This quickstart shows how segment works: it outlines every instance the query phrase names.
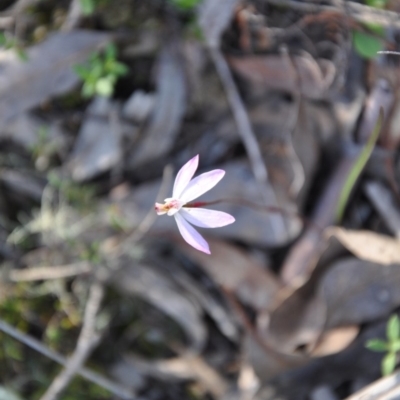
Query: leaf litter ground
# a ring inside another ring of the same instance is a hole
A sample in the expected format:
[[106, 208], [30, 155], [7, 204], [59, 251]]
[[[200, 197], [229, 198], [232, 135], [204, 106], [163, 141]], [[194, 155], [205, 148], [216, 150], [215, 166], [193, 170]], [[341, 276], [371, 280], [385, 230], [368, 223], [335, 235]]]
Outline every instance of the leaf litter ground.
[[[0, 51], [0, 263], [0, 394], [6, 399], [252, 399], [318, 400], [376, 398], [387, 391], [396, 399], [398, 375], [380, 380], [382, 354], [365, 348], [368, 339], [385, 339], [386, 322], [399, 308], [400, 235], [399, 90], [399, 59], [392, 55], [368, 55], [363, 45], [370, 35], [385, 48], [396, 49], [398, 8], [394, 2], [361, 4], [349, 0], [346, 11], [333, 1], [204, 0], [199, 2], [174, 1], [18, 0], [2, 5], [0, 21], [5, 41]], [[184, 243], [170, 218], [157, 217], [153, 204], [169, 196], [175, 173], [196, 154], [200, 155], [199, 173], [218, 168], [225, 170], [225, 178], [200, 201], [219, 201], [211, 207], [233, 215], [236, 223], [219, 229], [203, 231], [212, 255], [202, 254]], [[98, 66], [110, 41], [116, 45], [118, 61], [126, 65], [127, 74], [115, 77], [95, 72], [104, 82], [115, 84], [113, 96], [88, 99], [81, 92], [83, 84], [73, 69], [91, 59]], [[379, 138], [372, 136], [382, 108]], [[386, 28], [370, 32], [372, 22]], [[361, 36], [354, 48], [352, 39]]]

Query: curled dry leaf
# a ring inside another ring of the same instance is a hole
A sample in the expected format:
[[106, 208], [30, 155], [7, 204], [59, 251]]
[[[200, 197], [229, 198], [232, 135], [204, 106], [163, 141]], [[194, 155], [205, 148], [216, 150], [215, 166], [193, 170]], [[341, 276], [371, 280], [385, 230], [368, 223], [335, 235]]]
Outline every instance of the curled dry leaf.
[[[400, 304], [400, 295], [397, 289], [400, 283], [400, 274], [399, 263], [387, 264], [370, 262], [348, 257], [339, 260], [323, 268], [319, 267], [308, 282], [289, 296], [270, 316], [269, 325], [264, 324], [260, 333], [271, 343], [278, 344], [282, 350], [291, 353], [295, 352], [299, 348], [311, 349], [317, 346], [322, 334], [330, 329], [368, 322], [386, 315]], [[353, 337], [350, 330], [345, 337], [350, 341]], [[323, 353], [329, 352], [325, 343]], [[338, 347], [333, 347], [331, 351], [337, 351]], [[347, 345], [346, 340], [342, 344]]]
[[282, 90], [301, 95], [307, 98], [314, 99], [320, 99], [326, 97], [329, 88], [335, 77], [336, 70], [334, 64], [328, 60], [321, 59], [317, 61], [305, 53], [305, 55], [292, 57], [271, 55], [265, 56], [251, 56], [239, 57], [229, 56], [228, 60], [234, 71], [256, 84], [263, 84], [267, 88]]
[[273, 347], [277, 346], [282, 353], [291, 354], [300, 353], [312, 349], [324, 329], [327, 311], [325, 302], [317, 296], [313, 296], [313, 286], [306, 284], [291, 295], [276, 309], [272, 313], [266, 312], [259, 314], [257, 324], [259, 333], [262, 338]]
[[84, 61], [90, 53], [107, 43], [110, 35], [102, 33], [90, 31], [77, 30], [67, 33], [56, 32], [43, 42], [27, 50], [27, 62], [20, 60], [16, 55], [6, 58], [2, 56], [0, 76], [0, 121], [2, 125], [22, 112], [38, 105], [52, 96], [58, 95], [71, 89], [80, 81], [73, 69], [73, 66]]

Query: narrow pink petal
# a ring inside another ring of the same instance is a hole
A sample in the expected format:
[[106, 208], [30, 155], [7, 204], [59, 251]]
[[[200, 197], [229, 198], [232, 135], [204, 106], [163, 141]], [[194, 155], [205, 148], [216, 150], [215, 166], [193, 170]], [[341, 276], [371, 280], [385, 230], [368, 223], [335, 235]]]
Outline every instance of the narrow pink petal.
[[222, 170], [214, 170], [202, 174], [190, 181], [190, 182], [185, 189], [179, 198], [186, 203], [191, 201], [195, 199], [211, 189], [222, 179], [226, 172]]
[[213, 228], [222, 227], [230, 224], [235, 222], [235, 218], [229, 214], [224, 212], [219, 211], [200, 208], [181, 208], [180, 213], [187, 221], [196, 226], [204, 228]]
[[174, 182], [173, 193], [172, 198], [179, 198], [189, 183], [197, 169], [199, 160], [199, 155], [197, 155], [189, 160], [179, 171]]
[[178, 213], [174, 215], [178, 228], [184, 240], [190, 245], [196, 249], [203, 252], [207, 254], [211, 254], [209, 248], [208, 244], [205, 240], [186, 220]]

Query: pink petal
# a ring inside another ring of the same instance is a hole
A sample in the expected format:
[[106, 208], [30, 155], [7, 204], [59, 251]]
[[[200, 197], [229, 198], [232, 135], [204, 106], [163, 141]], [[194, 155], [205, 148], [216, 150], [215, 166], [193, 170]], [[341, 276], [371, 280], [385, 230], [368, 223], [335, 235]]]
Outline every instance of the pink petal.
[[203, 252], [207, 254], [211, 254], [209, 248], [208, 244], [205, 240], [186, 220], [178, 213], [174, 215], [178, 228], [184, 240], [190, 245], [196, 249]]
[[181, 208], [180, 213], [187, 221], [196, 226], [204, 228], [213, 228], [222, 227], [230, 224], [235, 222], [235, 218], [229, 214], [224, 212], [219, 211], [200, 208]]
[[226, 172], [222, 170], [214, 170], [202, 174], [190, 181], [190, 182], [185, 189], [179, 198], [186, 203], [191, 201], [195, 199], [211, 189], [222, 179]]
[[174, 182], [173, 193], [172, 198], [179, 198], [189, 183], [197, 169], [199, 160], [199, 155], [197, 155], [189, 160], [179, 171]]

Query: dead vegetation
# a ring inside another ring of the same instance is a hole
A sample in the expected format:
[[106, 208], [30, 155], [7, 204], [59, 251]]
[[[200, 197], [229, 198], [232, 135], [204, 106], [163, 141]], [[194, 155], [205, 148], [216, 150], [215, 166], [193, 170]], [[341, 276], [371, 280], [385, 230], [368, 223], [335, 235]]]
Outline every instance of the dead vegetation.
[[[400, 399], [399, 372], [381, 379], [381, 371], [392, 372], [400, 346], [400, 328], [390, 318], [400, 307], [400, 55], [377, 52], [399, 50], [400, 7], [396, 1], [370, 0], [363, 2], [335, 0], [118, 0], [13, 0], [0, 2], [0, 315], [0, 399], [106, 399], [323, 400]], [[201, 172], [222, 167], [226, 177], [200, 200], [215, 202], [214, 208], [234, 215], [236, 223], [219, 229], [203, 231], [212, 255], [198, 252], [181, 239], [172, 218], [156, 216], [154, 203], [170, 196], [172, 183], [179, 168], [198, 153]], [[374, 352], [366, 347], [371, 339], [383, 352]]]

